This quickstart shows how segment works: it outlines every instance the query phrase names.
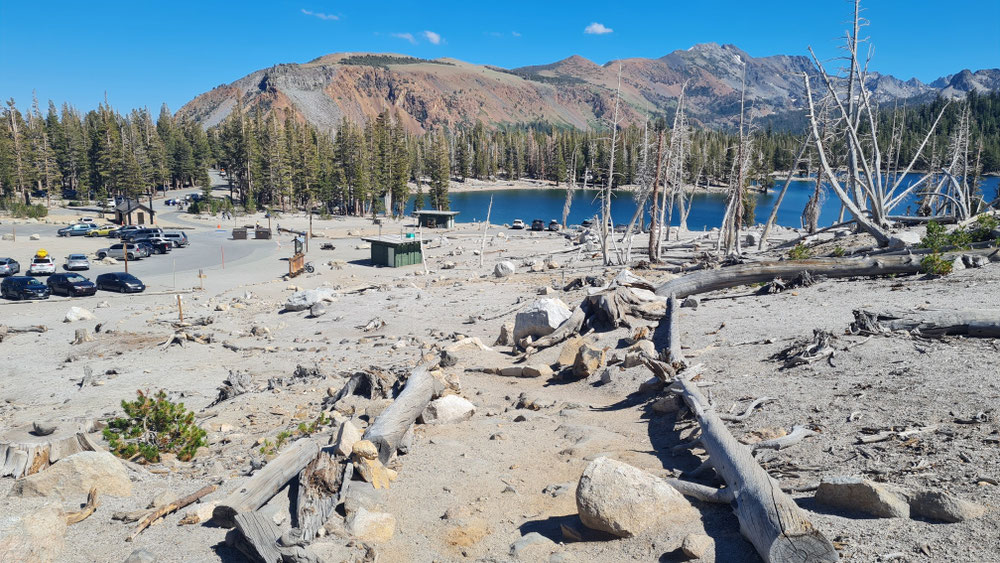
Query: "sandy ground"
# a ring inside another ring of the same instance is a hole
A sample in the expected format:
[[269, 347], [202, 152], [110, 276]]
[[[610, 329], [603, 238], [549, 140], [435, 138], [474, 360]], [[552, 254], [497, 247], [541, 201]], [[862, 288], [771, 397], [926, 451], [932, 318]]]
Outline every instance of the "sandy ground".
[[[421, 266], [373, 268], [362, 236], [379, 232], [367, 219], [314, 221], [315, 238], [308, 256], [318, 271], [286, 281], [289, 235], [270, 241], [228, 241], [213, 218], [198, 219], [162, 213], [159, 220], [187, 230], [192, 247], [133, 265], [147, 270], [149, 293], [0, 305], [4, 325], [45, 324], [47, 333], [10, 335], [0, 346], [0, 429], [16, 428], [41, 419], [106, 419], [120, 413], [119, 403], [141, 389], [164, 389], [197, 413], [210, 441], [192, 463], [128, 465], [135, 489], [130, 498], [105, 497], [95, 515], [70, 527], [60, 562], [123, 561], [133, 549], [147, 548], [162, 561], [238, 561], [241, 557], [223, 544], [226, 530], [208, 525], [179, 526], [177, 513], [126, 544], [132, 526], [110, 519], [115, 511], [143, 509], [158, 492], [168, 488], [184, 495], [212, 482], [221, 486], [206, 502], [238, 488], [262, 457], [258, 443], [319, 415], [328, 388], [340, 389], [349, 374], [371, 367], [408, 370], [425, 354], [466, 334], [491, 346], [504, 323], [548, 286], [572, 308], [587, 291], [560, 289], [579, 275], [611, 277], [617, 271], [600, 266], [595, 254], [576, 250], [562, 234], [488, 231], [483, 266], [478, 255], [483, 233], [470, 224], [448, 232], [424, 232], [429, 273]], [[872, 519], [815, 505], [810, 491], [793, 495], [815, 525], [852, 561], [1000, 561], [997, 511], [1000, 488], [980, 480], [999, 478], [1000, 429], [995, 408], [1000, 398], [1000, 343], [987, 339], [920, 340], [899, 336], [870, 338], [839, 336], [834, 360], [786, 369], [769, 357], [820, 327], [842, 336], [859, 306], [1000, 308], [1000, 266], [995, 264], [933, 280], [918, 276], [830, 281], [774, 295], [759, 296], [749, 287], [705, 294], [698, 309], [681, 309], [680, 330], [686, 353], [704, 366], [715, 404], [741, 411], [755, 397], [777, 397], [744, 422], [728, 424], [735, 436], [808, 423], [819, 435], [772, 456], [766, 467], [786, 486], [807, 488], [826, 476], [855, 475], [892, 484], [938, 488], [989, 507], [987, 516], [954, 525], [912, 519]], [[567, 541], [559, 526], [579, 526], [574, 496], [576, 482], [589, 461], [604, 454], [664, 477], [696, 467], [696, 456], [670, 450], [692, 431], [690, 424], [650, 410], [656, 396], [636, 391], [650, 375], [645, 368], [614, 369], [611, 383], [507, 378], [475, 370], [512, 365], [508, 346], [487, 351], [463, 347], [458, 366], [444, 370], [477, 407], [475, 417], [461, 424], [417, 427], [412, 452], [398, 459], [399, 478], [389, 490], [371, 494], [374, 505], [398, 519], [393, 539], [375, 546], [381, 561], [508, 561], [512, 542], [534, 531], [556, 542], [526, 559], [570, 561], [680, 561], [679, 543], [687, 532], [702, 531], [715, 539], [714, 561], [753, 561], [757, 558], [729, 507], [695, 502], [701, 520], [634, 538]], [[178, 317], [176, 294], [182, 291], [185, 319], [211, 317], [214, 343], [161, 348]], [[344, 290], [323, 317], [280, 312], [294, 289], [323, 286]], [[28, 241], [19, 227], [17, 242], [0, 241], [0, 255], [28, 256], [41, 244], [58, 256], [99, 242], [42, 235], [41, 241]], [[230, 370], [248, 370], [260, 390], [208, 408]], [[360, 548], [334, 531], [312, 547], [327, 561], [353, 560]], [[857, 437], [866, 431], [938, 426], [914, 439], [857, 445]], [[14, 480], [1, 478], [0, 514], [26, 514], [42, 501], [7, 496]], [[290, 377], [296, 365], [319, 369], [321, 378], [268, 388], [268, 379]], [[631, 331], [624, 328], [592, 336], [615, 354]], [[103, 326], [94, 343], [70, 345], [75, 328]], [[62, 323], [70, 305], [87, 307], [97, 321]], [[518, 264], [518, 274], [499, 280], [489, 274], [501, 258]], [[521, 265], [552, 256], [562, 267], [534, 274]], [[287, 528], [287, 497], [282, 492], [267, 506]], [[183, 267], [175, 288], [166, 261], [184, 258], [200, 265]], [[288, 214], [279, 219], [284, 228], [306, 229], [306, 218]], [[352, 419], [362, 428], [372, 420], [361, 403]], [[661, 270], [636, 271], [654, 284], [668, 277]], [[224, 269], [215, 260], [216, 246], [232, 249]], [[373, 333], [359, 328], [377, 316], [387, 324]], [[523, 393], [541, 407], [537, 411], [516, 407]], [[538, 354], [539, 362], [556, 361], [558, 346]], [[382, 226], [387, 231], [411, 230], [408, 221]], [[564, 494], [542, 492], [558, 484], [569, 484]], [[268, 327], [269, 335], [251, 336], [254, 326]], [[80, 387], [86, 369], [95, 382]], [[332, 242], [336, 250], [318, 250], [321, 242]], [[986, 422], [962, 424], [979, 413]], [[85, 498], [64, 500], [68, 508]], [[233, 352], [223, 341], [245, 349]]]

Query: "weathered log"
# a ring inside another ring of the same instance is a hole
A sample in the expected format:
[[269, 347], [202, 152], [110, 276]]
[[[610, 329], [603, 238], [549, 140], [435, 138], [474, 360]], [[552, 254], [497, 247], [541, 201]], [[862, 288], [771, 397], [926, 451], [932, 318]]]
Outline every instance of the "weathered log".
[[684, 480], [672, 478], [668, 478], [664, 480], [682, 494], [704, 502], [724, 504], [728, 504], [736, 500], [732, 490], [727, 488], [715, 488]]
[[[919, 257], [903, 255], [862, 258], [830, 258], [799, 260], [768, 261], [740, 264], [712, 270], [706, 270], [683, 276], [660, 285], [656, 290], [656, 295], [667, 296], [673, 294], [678, 298], [755, 283], [768, 282], [776, 278], [791, 279], [807, 271], [814, 276], [824, 276], [831, 278], [877, 276], [896, 274], [913, 274], [922, 271]], [[992, 261], [1000, 261], [1000, 253], [995, 249], [983, 249], [961, 252], [943, 253], [943, 259], [952, 260], [963, 254], [985, 255]]]
[[790, 433], [784, 436], [755, 443], [751, 445], [751, 450], [755, 452], [758, 450], [766, 449], [781, 450], [795, 445], [801, 442], [804, 438], [817, 435], [816, 432], [802, 425], [796, 425]]
[[298, 474], [298, 491], [292, 513], [294, 526], [300, 530], [302, 540], [308, 542], [315, 538], [318, 531], [327, 521], [340, 501], [340, 493], [344, 480], [347, 464], [331, 456], [325, 449]]
[[587, 316], [586, 312], [582, 306], [588, 302], [584, 301], [584, 303], [574, 309], [569, 318], [559, 325], [554, 332], [531, 343], [531, 348], [538, 349], [543, 349], [555, 345], [580, 332], [583, 326]]
[[229, 375], [218, 388], [218, 394], [216, 398], [208, 407], [212, 407], [222, 402], [251, 391], [252, 389], [252, 377], [250, 373], [242, 370], [230, 371]]
[[854, 334], [877, 334], [898, 331], [905, 331], [927, 336], [962, 335], [974, 337], [1000, 338], [1000, 310], [936, 310], [914, 311], [882, 311], [854, 310], [855, 321], [849, 326], [849, 331]]
[[88, 333], [87, 329], [83, 328], [79, 328], [75, 330], [74, 338], [71, 342], [71, 345], [77, 345], [85, 343], [94, 341], [94, 338]]
[[78, 511], [68, 512], [66, 515], [66, 520], [68, 526], [82, 521], [94, 513], [99, 505], [97, 498], [97, 487], [92, 487], [89, 492], [86, 504]]
[[320, 450], [317, 442], [305, 437], [295, 442], [259, 471], [249, 478], [242, 486], [220, 502], [213, 511], [212, 520], [221, 526], [230, 527], [235, 526], [235, 518], [238, 514], [253, 512], [262, 506], [283, 488], [311, 462], [316, 458]]
[[742, 534], [751, 542], [766, 562], [833, 562], [840, 559], [831, 542], [815, 528], [791, 497], [782, 491], [779, 485], [754, 459], [749, 448], [741, 444], [733, 437], [715, 411], [691, 379], [697, 369], [688, 369], [679, 376], [672, 389], [682, 397], [696, 417], [701, 428], [701, 442], [714, 469], [725, 482], [735, 497], [734, 510], [740, 522]]
[[285, 546], [279, 545], [279, 540], [282, 536], [281, 530], [271, 519], [256, 512], [250, 512], [237, 515], [234, 522], [235, 529], [229, 532], [226, 537], [226, 543], [240, 551], [253, 563], [319, 563], [320, 559], [306, 547], [298, 545], [294, 546]]
[[186, 496], [152, 511], [143, 518], [132, 532], [125, 540], [129, 542], [133, 541], [140, 533], [151, 525], [165, 516], [175, 511], [185, 507], [197, 501], [203, 497], [213, 492], [217, 489], [217, 485], [207, 485], [191, 494]]
[[363, 435], [363, 439], [372, 442], [378, 450], [380, 462], [385, 463], [395, 454], [406, 431], [417, 419], [431, 400], [438, 385], [437, 381], [429, 372], [437, 365], [438, 361], [434, 361], [416, 367], [409, 377], [405, 386], [396, 398], [376, 419]]

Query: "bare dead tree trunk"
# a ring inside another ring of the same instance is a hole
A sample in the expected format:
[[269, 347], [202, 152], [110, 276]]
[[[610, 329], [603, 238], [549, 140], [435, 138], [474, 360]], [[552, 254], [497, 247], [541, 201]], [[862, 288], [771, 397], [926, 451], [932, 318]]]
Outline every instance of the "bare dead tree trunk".
[[662, 224], [658, 221], [659, 209], [659, 192], [663, 137], [663, 130], [658, 133], [656, 164], [656, 169], [652, 186], [652, 198], [651, 219], [649, 231], [648, 250], [649, 263], [655, 263], [659, 262], [658, 248], [661, 235]]
[[602, 196], [601, 230], [602, 240], [602, 256], [604, 265], [610, 265], [609, 242], [609, 222], [611, 219], [611, 193], [613, 184], [617, 139], [617, 132], [621, 87], [621, 66], [619, 63], [618, 82], [615, 99], [615, 105], [612, 129], [611, 147], [607, 185]]

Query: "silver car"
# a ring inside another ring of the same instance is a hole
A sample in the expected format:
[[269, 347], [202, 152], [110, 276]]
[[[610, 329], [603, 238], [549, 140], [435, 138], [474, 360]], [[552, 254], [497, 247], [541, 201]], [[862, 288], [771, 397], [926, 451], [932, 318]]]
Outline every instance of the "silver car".
[[90, 270], [90, 265], [87, 256], [83, 254], [69, 254], [66, 258], [63, 268], [68, 271], [79, 270]]
[[0, 258], [0, 276], [11, 276], [20, 272], [20, 264], [15, 260], [11, 258]]

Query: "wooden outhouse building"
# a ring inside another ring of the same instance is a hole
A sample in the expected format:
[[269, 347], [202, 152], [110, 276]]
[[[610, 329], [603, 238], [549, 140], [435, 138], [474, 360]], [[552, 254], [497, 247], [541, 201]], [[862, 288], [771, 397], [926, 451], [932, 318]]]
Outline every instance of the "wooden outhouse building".
[[371, 260], [373, 264], [390, 267], [400, 267], [422, 263], [422, 255], [420, 242], [413, 234], [403, 235], [370, 237], [361, 239], [371, 244]]

